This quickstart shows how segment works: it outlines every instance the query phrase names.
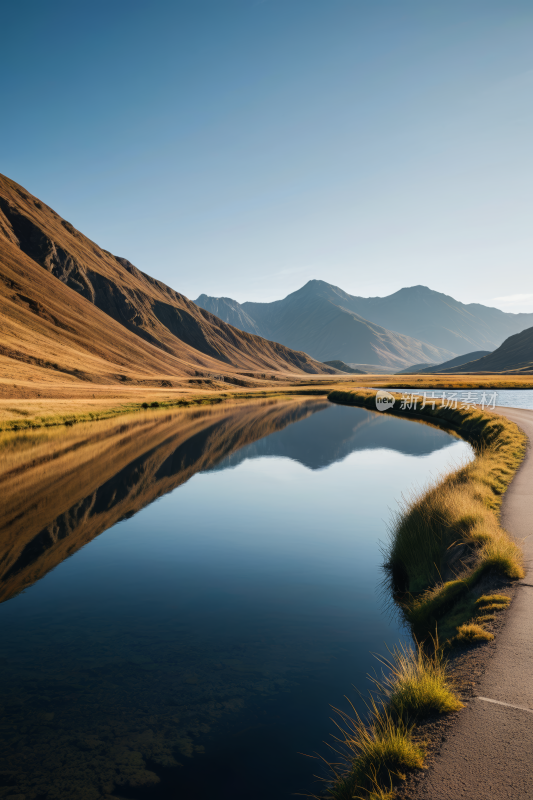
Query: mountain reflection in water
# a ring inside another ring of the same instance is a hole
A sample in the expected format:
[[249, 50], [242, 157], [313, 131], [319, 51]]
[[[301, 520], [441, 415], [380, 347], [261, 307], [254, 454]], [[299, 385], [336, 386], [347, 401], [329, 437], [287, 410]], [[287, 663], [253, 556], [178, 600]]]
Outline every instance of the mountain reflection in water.
[[[337, 700], [369, 667], [368, 650], [398, 639], [398, 625], [381, 611], [376, 588], [380, 581], [377, 536], [382, 533], [386, 506], [415, 480], [469, 452], [466, 444], [430, 426], [312, 399], [298, 398], [237, 403], [170, 413], [161, 411], [58, 430], [5, 434], [1, 440], [0, 591], [2, 632], [0, 737], [4, 742], [0, 773], [0, 796], [24, 794], [27, 800], [134, 798], [272, 798], [310, 789], [313, 765], [295, 754], [315, 750], [327, 735], [328, 702]], [[383, 480], [375, 510], [366, 509], [368, 490], [357, 485], [376, 469]], [[120, 521], [111, 533], [76, 552]]]
[[236, 450], [325, 408], [328, 403], [294, 400], [286, 402], [270, 401], [182, 411], [178, 413], [148, 412], [125, 422], [88, 423], [63, 432], [62, 437], [41, 430], [20, 434], [6, 434], [0, 479], [4, 502], [0, 518], [0, 603], [40, 578], [64, 559], [120, 520], [129, 518], [145, 506], [189, 480], [196, 473], [210, 468]]

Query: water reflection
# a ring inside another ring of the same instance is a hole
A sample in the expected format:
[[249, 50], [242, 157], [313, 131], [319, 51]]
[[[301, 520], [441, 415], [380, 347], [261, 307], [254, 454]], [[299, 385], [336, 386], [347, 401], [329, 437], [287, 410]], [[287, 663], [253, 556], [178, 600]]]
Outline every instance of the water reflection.
[[369, 671], [369, 650], [379, 650], [400, 635], [395, 623], [381, 613], [376, 591], [380, 559], [377, 539], [383, 532], [386, 509], [402, 491], [469, 450], [465, 444], [427, 425], [301, 398], [131, 418], [125, 424], [112, 421], [75, 429], [6, 436], [2, 442], [1, 597], [2, 642], [0, 735], [4, 753], [0, 768], [0, 796], [22, 794], [27, 798], [199, 798], [283, 798], [311, 788], [312, 764], [295, 754], [319, 749], [328, 732], [329, 702], [336, 702]]
[[189, 480], [197, 472], [208, 469], [236, 450], [327, 407], [327, 403], [294, 400], [287, 402], [262, 402], [219, 408], [185, 410], [177, 414], [151, 412], [124, 422], [113, 421], [81, 425], [74, 431], [31, 431], [19, 436], [11, 433], [4, 436], [0, 485], [4, 499], [0, 519], [0, 602], [5, 601], [40, 578], [64, 559], [120, 520], [129, 518], [145, 506]]

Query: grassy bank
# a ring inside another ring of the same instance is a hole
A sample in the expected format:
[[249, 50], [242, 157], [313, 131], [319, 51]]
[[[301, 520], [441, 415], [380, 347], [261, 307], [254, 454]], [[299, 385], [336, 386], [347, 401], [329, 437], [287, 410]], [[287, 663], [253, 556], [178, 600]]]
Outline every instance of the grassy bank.
[[159, 401], [147, 400], [140, 402], [123, 403], [118, 406], [60, 414], [40, 415], [33, 415], [23, 410], [17, 410], [19, 417], [15, 419], [6, 419], [0, 420], [0, 431], [14, 431], [57, 426], [62, 425], [71, 426], [77, 423], [108, 419], [156, 408], [167, 409], [174, 409], [206, 405], [213, 405], [229, 400], [246, 400], [297, 395], [324, 396], [330, 391], [330, 387], [317, 387], [293, 388], [282, 390], [263, 390], [247, 392], [212, 392], [200, 395], [190, 395], [179, 398]]
[[[524, 575], [521, 548], [501, 526], [499, 516], [503, 495], [525, 454], [526, 437], [514, 423], [500, 416], [472, 408], [445, 408], [439, 399], [424, 409], [414, 408], [401, 409], [397, 394], [395, 407], [386, 413], [425, 419], [440, 426], [452, 428], [471, 443], [475, 452], [474, 460], [435, 482], [421, 496], [415, 495], [406, 499], [396, 515], [387, 547], [386, 565], [391, 579], [391, 586], [418, 638], [437, 632], [441, 641], [452, 639], [458, 625], [468, 621], [468, 612], [474, 617], [474, 607], [470, 602], [471, 590], [487, 570], [496, 569], [511, 580]], [[357, 390], [352, 392], [334, 391], [328, 396], [331, 401], [365, 407], [375, 411], [375, 391]]]
[[[407, 769], [421, 767], [424, 759], [423, 749], [413, 736], [415, 722], [427, 713], [444, 713], [458, 709], [461, 705], [449, 680], [444, 654], [449, 647], [490, 640], [493, 636], [484, 626], [509, 604], [509, 598], [495, 593], [483, 594], [483, 576], [496, 572], [510, 580], [524, 576], [521, 548], [500, 525], [500, 510], [503, 495], [524, 457], [527, 439], [515, 424], [502, 417], [475, 409], [445, 408], [440, 401], [423, 409], [401, 408], [397, 395], [395, 408], [386, 413], [419, 418], [455, 431], [472, 444], [475, 454], [474, 460], [436, 481], [423, 493], [406, 499], [393, 520], [386, 549], [386, 566], [392, 591], [421, 646], [408, 652], [397, 652], [386, 666], [388, 677], [376, 685], [377, 693], [369, 704], [369, 720], [341, 715], [341, 752], [346, 756], [342, 764], [333, 766], [334, 779], [328, 787], [327, 796], [336, 800], [360, 797], [382, 800], [393, 797], [393, 781]], [[369, 390], [333, 391], [328, 397], [331, 401], [375, 410], [375, 392]]]
[[533, 389], [533, 379], [531, 375], [526, 376], [514, 377], [496, 374], [489, 375], [443, 374], [436, 374], [420, 375], [410, 373], [401, 375], [387, 376], [376, 376], [372, 382], [372, 386], [377, 386], [388, 389], [415, 388], [429, 389], [488, 390], [522, 389], [527, 390]]
[[162, 382], [152, 386], [113, 384], [93, 384], [82, 381], [74, 383], [44, 383], [39, 380], [13, 382], [0, 376], [0, 430], [14, 430], [109, 418], [140, 410], [144, 401], [150, 406], [155, 401], [168, 408], [220, 401], [215, 398], [232, 398], [242, 395], [248, 398], [291, 394], [300, 392], [325, 394], [337, 389], [350, 391], [359, 388], [377, 387], [386, 388], [421, 387], [425, 389], [482, 389], [486, 391], [502, 389], [533, 389], [532, 376], [515, 377], [496, 375], [487, 375], [479, 377], [459, 375], [451, 376], [380, 375], [327, 376], [319, 375], [284, 380], [280, 375], [274, 380], [261, 380], [259, 385], [235, 386], [227, 384], [209, 385], [208, 380], [193, 388], [189, 382], [173, 381], [172, 388], [164, 387]]
[[428, 715], [458, 711], [464, 706], [456, 694], [448, 673], [447, 661], [438, 647], [428, 654], [422, 647], [403, 647], [393, 651], [390, 660], [381, 660], [384, 670], [382, 679], [373, 679], [373, 692], [367, 705], [368, 719], [363, 720], [353, 706], [350, 714], [336, 710], [339, 732], [337, 751], [344, 757], [339, 764], [330, 764], [334, 779], [327, 785], [326, 796], [332, 800], [351, 800], [356, 797], [374, 800], [387, 800], [394, 797], [394, 780], [402, 777], [406, 769], [420, 769], [424, 766], [425, 746], [414, 735], [416, 722]]

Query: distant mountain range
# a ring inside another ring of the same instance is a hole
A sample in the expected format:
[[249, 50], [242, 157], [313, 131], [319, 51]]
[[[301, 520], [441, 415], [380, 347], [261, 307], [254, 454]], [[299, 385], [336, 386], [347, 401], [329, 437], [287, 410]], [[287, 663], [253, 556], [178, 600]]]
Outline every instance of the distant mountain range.
[[418, 362], [435, 363], [447, 360], [456, 354], [444, 348], [431, 345], [405, 334], [390, 330], [363, 317], [348, 306], [348, 295], [322, 281], [310, 281], [301, 289], [282, 300], [269, 303], [245, 303], [240, 306], [237, 302], [228, 298], [212, 298], [202, 295], [195, 301], [197, 305], [246, 330], [284, 344], [292, 349], [302, 350], [322, 362], [339, 360], [349, 363], [363, 363], [383, 365], [394, 371]]
[[313, 280], [284, 299], [270, 303], [238, 302], [229, 298], [213, 298], [203, 294], [196, 300], [197, 304], [243, 330], [266, 336], [296, 349], [300, 349], [323, 361], [340, 360], [352, 364], [378, 364], [398, 371], [414, 364], [439, 364], [461, 354], [482, 350], [491, 351], [499, 347], [506, 338], [533, 325], [533, 314], [513, 314], [479, 304], [464, 304], [449, 296], [422, 286], [405, 288], [387, 297], [366, 298], [349, 295], [341, 289], [323, 281]]

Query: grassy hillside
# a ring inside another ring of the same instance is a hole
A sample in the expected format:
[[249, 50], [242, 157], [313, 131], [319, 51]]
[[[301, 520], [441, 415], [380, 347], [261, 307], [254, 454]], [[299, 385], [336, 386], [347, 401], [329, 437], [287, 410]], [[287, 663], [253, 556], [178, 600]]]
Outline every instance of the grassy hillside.
[[366, 372], [357, 368], [354, 368], [344, 362], [340, 360], [334, 360], [332, 361], [324, 362], [328, 366], [345, 373], [352, 374], [366, 374]]
[[2, 314], [0, 345], [0, 377], [32, 376], [37, 380], [56, 380], [58, 375], [70, 382], [117, 383], [135, 382], [156, 376], [170, 381], [208, 371], [230, 375], [242, 370], [279, 370], [290, 374], [333, 372], [304, 353], [296, 353], [281, 345], [238, 330], [198, 307], [184, 296], [139, 270], [126, 260], [115, 256], [99, 247], [43, 203], [11, 180], [0, 175], [0, 303]]
[[420, 372], [424, 374], [429, 373], [438, 373], [446, 371], [456, 367], [462, 366], [481, 358], [490, 354], [491, 351], [475, 351], [457, 357], [441, 364], [428, 366], [429, 367], [420, 370]]
[[533, 373], [533, 326], [522, 332], [509, 337], [498, 349], [491, 353], [461, 366], [446, 370], [446, 372], [451, 374], [459, 372], [476, 372]]
[[435, 365], [423, 363], [424, 364], [416, 364], [398, 372], [399, 375], [404, 374], [417, 374], [431, 371]]

